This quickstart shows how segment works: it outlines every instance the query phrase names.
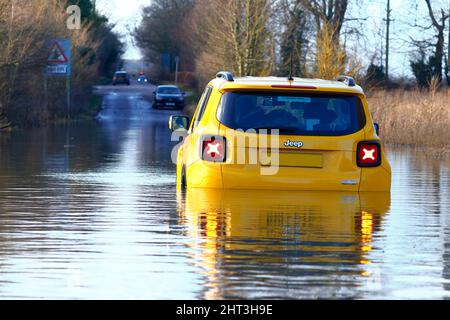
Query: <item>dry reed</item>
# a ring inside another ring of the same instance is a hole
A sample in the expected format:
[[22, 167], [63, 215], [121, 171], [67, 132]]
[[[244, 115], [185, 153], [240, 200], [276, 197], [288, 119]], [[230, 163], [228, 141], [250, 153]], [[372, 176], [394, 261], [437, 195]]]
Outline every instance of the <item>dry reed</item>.
[[441, 156], [450, 157], [450, 90], [421, 90], [417, 89], [408, 91], [402, 90], [386, 91], [382, 90], [376, 91], [370, 94], [368, 99], [369, 105], [374, 121], [380, 123], [381, 135], [387, 144], [412, 146], [420, 149], [425, 148], [433, 150], [433, 154]]

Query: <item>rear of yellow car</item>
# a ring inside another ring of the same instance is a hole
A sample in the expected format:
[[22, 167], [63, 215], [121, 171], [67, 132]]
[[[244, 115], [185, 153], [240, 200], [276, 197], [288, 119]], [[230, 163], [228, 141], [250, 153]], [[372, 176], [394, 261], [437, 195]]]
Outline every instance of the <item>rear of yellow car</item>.
[[188, 187], [236, 189], [256, 189], [346, 191], [389, 191], [391, 182], [391, 170], [378, 137], [363, 94], [344, 90], [322, 90], [314, 87], [296, 86], [270, 86], [254, 88], [229, 84], [218, 88], [212, 88], [209, 101], [201, 118], [196, 114], [197, 123], [193, 123], [192, 131], [180, 151], [179, 160], [179, 184], [186, 183]]

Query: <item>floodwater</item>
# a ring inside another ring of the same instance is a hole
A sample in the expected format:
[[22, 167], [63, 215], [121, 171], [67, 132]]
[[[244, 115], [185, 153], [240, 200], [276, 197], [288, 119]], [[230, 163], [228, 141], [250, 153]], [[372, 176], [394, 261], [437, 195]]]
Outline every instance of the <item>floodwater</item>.
[[241, 298], [308, 299], [312, 298], [393, 299], [450, 299], [450, 163], [427, 158], [424, 154], [401, 149], [390, 150], [389, 155], [394, 174], [392, 194], [365, 194], [298, 192], [215, 191], [197, 190], [177, 195], [175, 188], [175, 169], [170, 159], [173, 144], [167, 126], [169, 111], [151, 111], [147, 88], [105, 89], [104, 110], [97, 121], [75, 123], [69, 128], [62, 126], [21, 131], [0, 135], [0, 298], [75, 299], [206, 299]]

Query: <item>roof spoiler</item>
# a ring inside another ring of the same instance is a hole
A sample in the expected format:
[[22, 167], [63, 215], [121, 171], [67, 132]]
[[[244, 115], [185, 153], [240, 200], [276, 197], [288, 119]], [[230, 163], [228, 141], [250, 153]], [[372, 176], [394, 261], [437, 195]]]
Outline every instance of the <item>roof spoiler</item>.
[[350, 77], [351, 76], [346, 76], [342, 75], [337, 78], [336, 81], [342, 82], [348, 86], [350, 87], [354, 87], [356, 86], [356, 82], [355, 82], [354, 78]]
[[218, 72], [216, 76], [217, 78], [221, 78], [227, 81], [233, 82], [234, 80], [233, 74], [231, 72], [225, 71], [220, 71], [222, 72]]

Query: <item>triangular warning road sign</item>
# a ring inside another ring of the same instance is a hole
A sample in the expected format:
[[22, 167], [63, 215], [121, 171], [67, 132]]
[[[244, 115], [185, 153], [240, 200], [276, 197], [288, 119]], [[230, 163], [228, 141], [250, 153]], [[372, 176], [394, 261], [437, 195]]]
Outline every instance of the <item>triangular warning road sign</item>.
[[61, 63], [61, 64], [69, 62], [61, 47], [58, 42], [55, 42], [51, 48], [50, 53], [48, 58], [48, 62], [53, 63]]

